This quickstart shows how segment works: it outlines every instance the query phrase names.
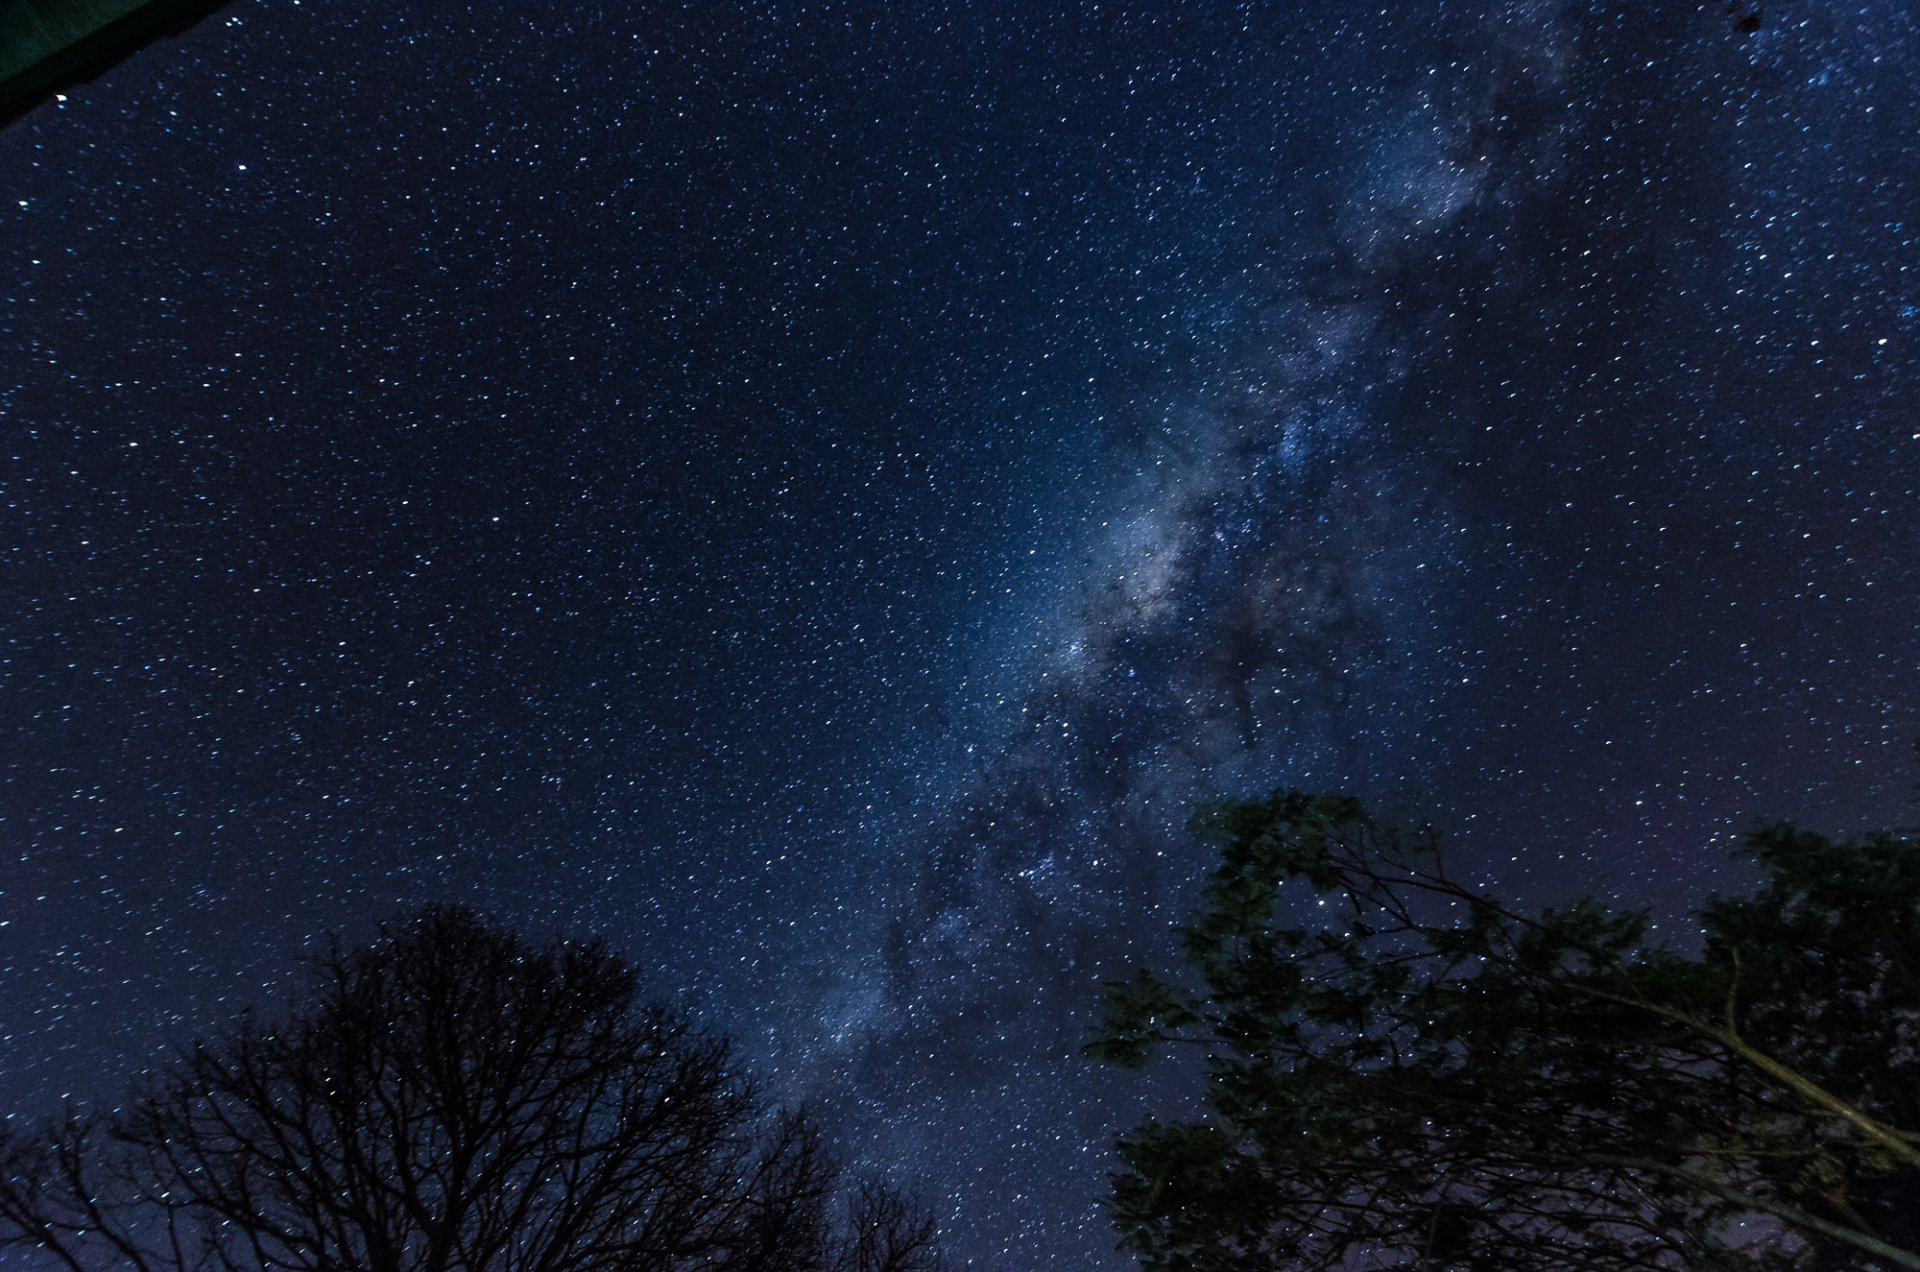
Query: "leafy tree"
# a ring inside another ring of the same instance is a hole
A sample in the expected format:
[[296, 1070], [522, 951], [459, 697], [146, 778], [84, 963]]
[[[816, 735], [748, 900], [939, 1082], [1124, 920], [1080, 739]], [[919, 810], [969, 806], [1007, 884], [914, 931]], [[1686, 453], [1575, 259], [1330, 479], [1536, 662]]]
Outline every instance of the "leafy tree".
[[1920, 894], [1920, 845], [1898, 833], [1843, 844], [1783, 825], [1753, 835], [1745, 846], [1766, 880], [1753, 895], [1713, 900], [1699, 912], [1701, 944], [1687, 952], [1652, 942], [1645, 916], [1591, 903], [1527, 914], [1450, 878], [1438, 838], [1422, 828], [1380, 825], [1350, 798], [1282, 791], [1263, 801], [1221, 804], [1196, 817], [1195, 832], [1221, 855], [1200, 911], [1180, 932], [1190, 974], [1176, 982], [1145, 973], [1107, 987], [1105, 1022], [1089, 1053], [1131, 1067], [1168, 1048], [1190, 1055], [1204, 1082], [1207, 1116], [1186, 1122], [1147, 1121], [1122, 1137], [1108, 1207], [1126, 1248], [1153, 1269], [1737, 1269], [1745, 1271], [1920, 1268]]
[[110, 1118], [71, 1116], [43, 1131], [0, 1140], [0, 1251], [38, 1249], [41, 1262], [72, 1268], [503, 1272], [692, 1269], [914, 1272], [932, 1267], [932, 1224], [877, 1184], [846, 1188], [811, 1121], [764, 1109], [721, 1041], [702, 1035], [676, 1010], [639, 1002], [633, 970], [598, 944], [565, 943], [536, 949], [458, 909], [430, 909], [411, 922], [387, 927], [369, 947], [318, 959], [312, 1005], [278, 1025], [246, 1021], [220, 1041], [193, 1046], [167, 1074]]

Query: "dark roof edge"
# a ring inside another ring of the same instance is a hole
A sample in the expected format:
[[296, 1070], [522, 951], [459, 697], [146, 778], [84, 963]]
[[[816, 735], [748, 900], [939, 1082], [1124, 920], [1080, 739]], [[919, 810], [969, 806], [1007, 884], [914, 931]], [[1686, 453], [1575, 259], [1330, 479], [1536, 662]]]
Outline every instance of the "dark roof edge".
[[198, 22], [227, 5], [232, 0], [153, 0], [137, 9], [79, 39], [0, 82], [0, 128], [9, 125], [58, 92], [98, 77], [132, 54], [158, 40], [180, 35]]

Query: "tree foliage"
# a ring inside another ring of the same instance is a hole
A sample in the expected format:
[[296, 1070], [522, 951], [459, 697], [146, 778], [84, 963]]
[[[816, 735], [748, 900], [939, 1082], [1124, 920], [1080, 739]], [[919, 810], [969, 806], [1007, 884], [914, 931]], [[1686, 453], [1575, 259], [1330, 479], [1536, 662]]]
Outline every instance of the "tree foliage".
[[1527, 914], [1452, 879], [1438, 838], [1422, 829], [1381, 825], [1349, 798], [1282, 791], [1263, 801], [1221, 804], [1197, 816], [1194, 829], [1221, 857], [1199, 913], [1180, 931], [1190, 974], [1173, 980], [1144, 973], [1107, 987], [1105, 1022], [1089, 1053], [1133, 1067], [1168, 1049], [1190, 1055], [1203, 1075], [1207, 1116], [1188, 1122], [1147, 1121], [1122, 1137], [1108, 1206], [1124, 1245], [1154, 1269], [1382, 1268], [1791, 1270], [1920, 1268], [1920, 845], [1893, 833], [1844, 844], [1782, 825], [1751, 836], [1746, 848], [1766, 879], [1753, 895], [1713, 900], [1699, 912], [1701, 943], [1686, 952], [1653, 941], [1645, 915], [1591, 903]]
[[538, 950], [458, 909], [434, 909], [384, 931], [370, 947], [318, 959], [312, 1006], [277, 1025], [248, 1020], [218, 1042], [193, 1046], [164, 1076], [110, 1117], [77, 1116], [0, 1142], [0, 1251], [29, 1249], [69, 1269], [300, 1269], [312, 1272], [575, 1272], [672, 1268], [911, 1272], [932, 1267], [932, 1225], [879, 1185], [846, 1186], [812, 1121], [764, 1108], [722, 1041], [700, 1034], [679, 1011], [639, 1001], [632, 969], [598, 944], [563, 943]]

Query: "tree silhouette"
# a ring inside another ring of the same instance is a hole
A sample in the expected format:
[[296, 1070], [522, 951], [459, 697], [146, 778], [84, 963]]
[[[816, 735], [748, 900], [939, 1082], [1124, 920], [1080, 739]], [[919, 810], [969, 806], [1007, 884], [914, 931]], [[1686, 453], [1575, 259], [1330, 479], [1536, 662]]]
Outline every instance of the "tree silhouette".
[[1422, 829], [1380, 826], [1351, 799], [1283, 791], [1266, 800], [1213, 807], [1194, 826], [1222, 857], [1199, 914], [1180, 931], [1193, 977], [1181, 984], [1146, 974], [1109, 986], [1104, 1028], [1088, 1050], [1107, 1061], [1137, 1066], [1168, 1045], [1192, 1056], [1204, 1078], [1208, 1115], [1186, 1122], [1147, 1121], [1122, 1137], [1108, 1207], [1126, 1247], [1154, 1269], [1731, 1269], [1920, 1269], [1920, 863], [1920, 844], [1896, 834], [1844, 844], [1782, 826], [1756, 834], [1746, 846], [1766, 880], [1753, 896], [1716, 899], [1699, 911], [1701, 943], [1693, 954], [1651, 943], [1645, 917], [1592, 904], [1527, 914], [1450, 879], [1438, 839]]
[[318, 959], [312, 1005], [275, 1026], [246, 1020], [220, 1041], [193, 1046], [166, 1075], [110, 1118], [71, 1116], [42, 1132], [0, 1140], [0, 1250], [33, 1248], [66, 1268], [367, 1270], [371, 1272], [569, 1272], [682, 1268], [912, 1272], [932, 1267], [932, 1224], [878, 1184], [846, 1188], [812, 1121], [764, 1108], [721, 1041], [699, 1033], [679, 1011], [639, 1001], [633, 970], [597, 943], [563, 943], [536, 950], [460, 909], [437, 908], [383, 930], [370, 946]]

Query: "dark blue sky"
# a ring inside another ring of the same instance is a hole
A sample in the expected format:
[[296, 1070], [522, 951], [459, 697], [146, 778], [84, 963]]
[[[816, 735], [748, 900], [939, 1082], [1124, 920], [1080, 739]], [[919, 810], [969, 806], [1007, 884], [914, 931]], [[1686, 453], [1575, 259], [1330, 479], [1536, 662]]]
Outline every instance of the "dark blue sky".
[[457, 14], [440, 6], [247, 0], [0, 133], [0, 1098], [23, 1113], [117, 1090], [163, 1043], [287, 1001], [301, 949], [428, 900], [462, 900], [538, 933], [597, 931], [743, 1045], [781, 1093], [835, 1109], [850, 1152], [925, 1188], [973, 1266], [1102, 1266], [1105, 1140], [1155, 1098], [1077, 1057], [1102, 977], [1158, 956], [1205, 862], [1179, 831], [1197, 799], [1288, 784], [1356, 790], [1452, 827], [1473, 877], [1533, 900], [1593, 891], [1669, 915], [1741, 874], [1724, 863], [1737, 832], [1779, 816], [1837, 831], [1912, 819], [1920, 639], [1920, 162], [1920, 30], [1908, 5], [1775, 4], [1750, 36], [1712, 4], [1478, 3], [1103, 6], [645, 5]]

